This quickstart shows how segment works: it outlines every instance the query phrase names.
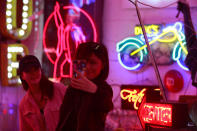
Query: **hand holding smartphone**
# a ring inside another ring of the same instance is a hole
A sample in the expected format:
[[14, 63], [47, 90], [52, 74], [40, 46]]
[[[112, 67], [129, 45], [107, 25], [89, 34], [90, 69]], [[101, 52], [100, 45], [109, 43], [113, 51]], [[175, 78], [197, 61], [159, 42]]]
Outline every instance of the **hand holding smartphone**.
[[[77, 73], [78, 72], [79, 72], [84, 75], [85, 70], [86, 66], [86, 61], [84, 60], [74, 60], [73, 63], [73, 75], [76, 79], [78, 77]], [[77, 71], [77, 72], [76, 72], [76, 71]]]

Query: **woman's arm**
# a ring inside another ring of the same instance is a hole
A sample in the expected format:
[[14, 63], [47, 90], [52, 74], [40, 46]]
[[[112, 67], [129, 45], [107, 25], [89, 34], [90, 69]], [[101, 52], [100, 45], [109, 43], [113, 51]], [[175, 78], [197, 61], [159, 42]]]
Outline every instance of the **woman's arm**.
[[71, 78], [71, 84], [70, 84], [72, 88], [73, 88], [86, 92], [91, 93], [95, 93], [97, 90], [97, 85], [95, 85], [92, 81], [88, 79], [78, 71], [75, 71], [76, 74], [77, 72], [77, 78]]

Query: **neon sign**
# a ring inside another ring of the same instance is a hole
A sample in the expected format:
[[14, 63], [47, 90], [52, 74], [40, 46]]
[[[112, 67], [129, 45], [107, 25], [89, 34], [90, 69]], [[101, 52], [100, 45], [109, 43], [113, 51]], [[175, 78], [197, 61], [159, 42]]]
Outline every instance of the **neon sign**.
[[[155, 34], [155, 35], [159, 33], [159, 25], [147, 25], [146, 24], [145, 29], [148, 35], [149, 34], [150, 35], [151, 34]], [[142, 35], [143, 33], [141, 27], [142, 26], [136, 26], [134, 30], [134, 34], [137, 35]]]
[[[180, 22], [176, 22], [174, 25], [170, 26], [164, 28], [160, 34], [158, 33], [159, 29], [157, 25], [146, 26], [147, 31], [148, 29], [149, 37], [149, 43], [150, 45], [155, 44], [165, 43], [169, 45], [170, 46], [173, 42], [173, 47], [171, 47], [172, 51], [172, 59], [177, 62], [179, 66], [185, 70], [188, 70], [184, 63], [185, 56], [189, 53], [188, 52], [186, 48], [185, 36], [182, 30], [183, 30], [182, 24]], [[139, 36], [133, 37], [129, 37], [117, 43], [116, 49], [118, 53], [118, 58], [119, 62], [125, 69], [130, 70], [138, 70], [142, 68], [148, 61], [147, 50], [147, 46], [144, 41], [143, 35], [141, 35], [140, 28], [141, 27], [136, 27], [135, 30], [136, 30], [136, 34], [139, 34]]]
[[140, 116], [139, 116], [142, 122], [143, 121], [145, 123], [156, 125], [167, 126], [172, 126], [172, 105], [170, 104], [162, 104], [150, 103], [146, 103], [141, 106], [143, 107], [140, 107]]
[[146, 55], [144, 55], [148, 53], [146, 48], [143, 49], [145, 50], [140, 50], [137, 54], [132, 56], [130, 55], [131, 51], [133, 51], [140, 48], [140, 47], [144, 45], [144, 43], [138, 39], [133, 37], [129, 37], [131, 38], [127, 38], [122, 41], [121, 41], [117, 44], [117, 48], [116, 49], [118, 53], [119, 51], [118, 55], [118, 59], [120, 64], [125, 68], [129, 70], [135, 70], [139, 69], [143, 66], [143, 62], [146, 61]]
[[[43, 36], [43, 42], [44, 50], [49, 60], [52, 64], [54, 64], [53, 78], [56, 80], [60, 80], [62, 78], [67, 78], [72, 76], [72, 58], [70, 50], [70, 43], [69, 41], [70, 37], [74, 38], [74, 43], [76, 48], [81, 42], [85, 42], [86, 40], [86, 38], [80, 26], [79, 26], [72, 21], [67, 22], [67, 24], [64, 23], [64, 19], [62, 17], [60, 13], [60, 7], [58, 2], [57, 2], [54, 8], [54, 12], [49, 16], [44, 27]], [[57, 34], [56, 34], [58, 39], [57, 42], [58, 43], [54, 45], [57, 47], [50, 47], [46, 41], [46, 35], [47, 29], [49, 25], [53, 19], [57, 28]], [[79, 8], [75, 6], [64, 6], [63, 9], [66, 13], [67, 10], [73, 10], [78, 11], [84, 15], [88, 20], [90, 23], [91, 27], [93, 31], [93, 41], [97, 42], [97, 34], [95, 25], [92, 19], [89, 14], [80, 8]], [[67, 70], [70, 70], [65, 73], [64, 74], [65, 66], [68, 67]], [[51, 57], [54, 55], [55, 55], [55, 57]], [[60, 60], [63, 58], [63, 61]], [[60, 74], [57, 73], [60, 72]], [[72, 34], [74, 35], [69, 35]]]
[[139, 92], [136, 90], [131, 90], [125, 89], [121, 90], [120, 95], [123, 100], [128, 100], [129, 102], [133, 102], [134, 104], [134, 109], [136, 109], [137, 110], [139, 106], [139, 105], [142, 101], [143, 98], [145, 94], [143, 93], [147, 90], [145, 88], [143, 89]]
[[20, 85], [21, 83], [19, 76], [17, 72], [19, 66], [19, 62], [22, 57], [28, 54], [28, 50], [26, 46], [22, 44], [1, 44], [1, 72], [2, 84], [4, 86], [11, 86]]
[[[6, 3], [2, 3], [2, 5], [5, 4], [6, 6], [5, 10], [4, 10], [3, 6], [0, 8], [3, 8], [3, 11], [1, 12], [5, 12], [5, 15], [1, 15], [2, 20], [4, 20], [0, 23], [2, 24], [1, 29], [4, 34], [5, 35], [10, 37], [14, 39], [24, 39], [28, 37], [30, 35], [32, 27], [32, 23], [33, 22], [29, 21], [29, 17], [32, 15], [33, 7], [33, 1], [31, 0], [23, 0], [21, 4], [22, 4], [22, 7], [15, 7], [20, 4], [17, 4], [17, 0], [7, 0]], [[22, 13], [21, 16], [22, 17], [19, 22], [19, 18], [17, 18], [20, 12]], [[2, 2], [4, 2], [3, 0]]]
[[183, 103], [160, 103], [162, 102], [156, 103], [146, 103], [144, 98], [138, 110], [138, 116], [142, 125], [143, 128], [145, 129], [146, 126], [162, 127], [179, 128], [186, 128], [189, 121], [188, 110], [188, 105]]

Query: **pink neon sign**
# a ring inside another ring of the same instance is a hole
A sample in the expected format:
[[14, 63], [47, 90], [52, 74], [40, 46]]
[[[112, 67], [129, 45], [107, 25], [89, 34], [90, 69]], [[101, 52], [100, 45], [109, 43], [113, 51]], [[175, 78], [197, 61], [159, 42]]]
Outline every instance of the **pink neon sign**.
[[[70, 34], [72, 31], [75, 40], [74, 43], [76, 48], [80, 43], [87, 41], [86, 40], [86, 38], [81, 28], [76, 24], [72, 22], [65, 24], [62, 17], [60, 13], [60, 7], [58, 2], [57, 2], [54, 8], [54, 12], [49, 16], [44, 27], [43, 34], [43, 42], [44, 50], [48, 58], [52, 64], [54, 64], [53, 78], [57, 80], [60, 80], [62, 77], [67, 78], [72, 76], [72, 61], [70, 45], [69, 38], [71, 37]], [[57, 39], [56, 48], [50, 48], [47, 46], [46, 39], [46, 35], [47, 29], [51, 20], [54, 20], [57, 28]], [[81, 13], [88, 19], [91, 25], [91, 27], [93, 31], [93, 41], [97, 42], [97, 33], [95, 25], [92, 19], [89, 14], [80, 8], [79, 8], [75, 6], [64, 6], [63, 9], [66, 10], [70, 10], [70, 9], [79, 11]], [[69, 70], [66, 75], [64, 72], [64, 69], [65, 65], [69, 65], [68, 66]], [[57, 75], [57, 69], [61, 70], [60, 71], [60, 76]], [[55, 58], [51, 56], [53, 55], [50, 54], [55, 54], [56, 56]]]

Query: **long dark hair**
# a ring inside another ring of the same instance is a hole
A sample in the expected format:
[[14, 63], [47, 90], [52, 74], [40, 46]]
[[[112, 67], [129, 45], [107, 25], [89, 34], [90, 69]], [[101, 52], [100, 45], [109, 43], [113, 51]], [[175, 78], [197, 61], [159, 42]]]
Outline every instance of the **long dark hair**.
[[[41, 65], [39, 61], [35, 56], [31, 55], [27, 55], [21, 59], [19, 63], [19, 73], [20, 77], [23, 87], [23, 88], [26, 92], [29, 88], [29, 87], [28, 83], [24, 80], [22, 78], [22, 74], [23, 72], [27, 72], [30, 71], [31, 68], [41, 69]], [[43, 96], [47, 96], [50, 99], [52, 99], [54, 93], [53, 93], [54, 91], [53, 82], [52, 82], [49, 80], [48, 79], [43, 73], [42, 71], [41, 79], [39, 83], [40, 89]]]
[[108, 76], [109, 72], [109, 61], [107, 48], [102, 44], [94, 42], [85, 42], [87, 43], [83, 43], [79, 45], [76, 51], [75, 59], [81, 60], [79, 59], [88, 60], [91, 55], [93, 54], [95, 55], [102, 61], [103, 67], [100, 74], [96, 79], [97, 80], [106, 80]]

